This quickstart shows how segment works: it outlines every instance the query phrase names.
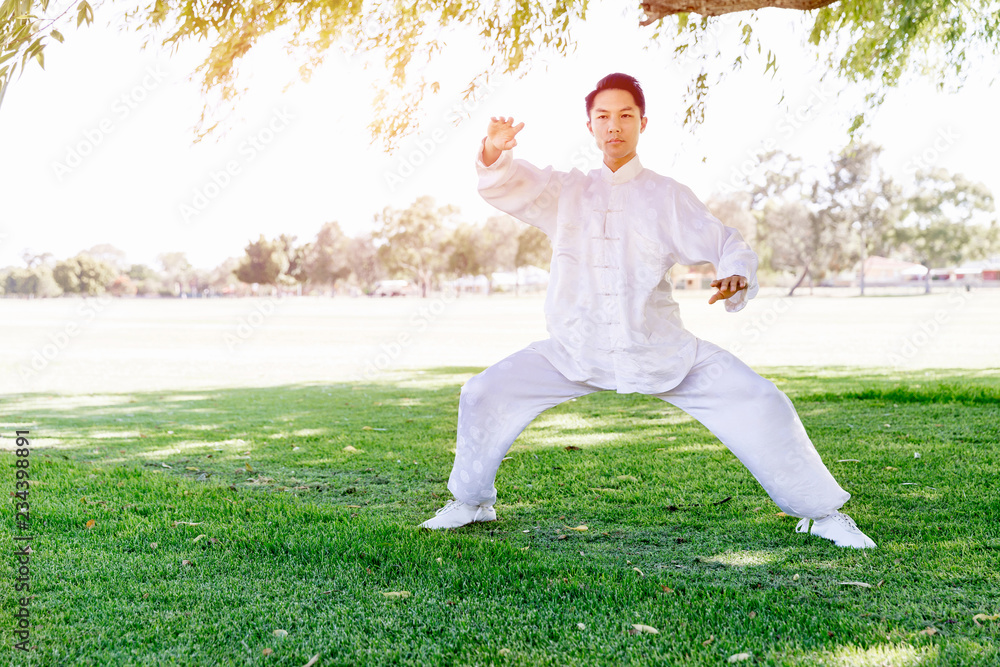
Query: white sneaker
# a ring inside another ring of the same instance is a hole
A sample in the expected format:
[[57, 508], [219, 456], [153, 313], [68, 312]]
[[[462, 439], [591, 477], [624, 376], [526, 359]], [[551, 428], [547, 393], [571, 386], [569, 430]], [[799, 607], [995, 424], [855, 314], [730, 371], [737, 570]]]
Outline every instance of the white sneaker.
[[422, 523], [420, 527], [431, 529], [448, 529], [460, 527], [475, 522], [487, 522], [496, 520], [496, 512], [492, 506], [472, 505], [453, 499], [437, 511], [434, 517]]
[[804, 518], [796, 525], [796, 532], [812, 534], [833, 541], [837, 546], [862, 549], [867, 548], [873, 548], [877, 546], [874, 541], [858, 529], [854, 521], [846, 514], [839, 512], [834, 512], [828, 516], [815, 520], [810, 531], [809, 526], [810, 519]]

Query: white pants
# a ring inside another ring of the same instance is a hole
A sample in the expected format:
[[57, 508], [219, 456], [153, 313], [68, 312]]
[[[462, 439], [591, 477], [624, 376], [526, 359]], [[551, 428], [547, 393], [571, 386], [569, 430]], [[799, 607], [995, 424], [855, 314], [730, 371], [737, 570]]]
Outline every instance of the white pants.
[[[817, 519], [838, 510], [850, 497], [825, 467], [787, 396], [733, 355], [708, 341], [699, 340], [695, 362], [686, 378], [672, 390], [654, 395], [690, 414], [708, 428], [746, 466], [778, 506], [789, 515]], [[552, 366], [541, 353], [528, 346], [471, 378], [461, 389], [457, 427], [456, 457], [447, 487], [457, 499], [470, 504], [493, 505], [496, 500], [495, 478], [501, 462], [516, 437], [543, 411], [576, 397], [603, 390], [585, 383], [570, 381]]]

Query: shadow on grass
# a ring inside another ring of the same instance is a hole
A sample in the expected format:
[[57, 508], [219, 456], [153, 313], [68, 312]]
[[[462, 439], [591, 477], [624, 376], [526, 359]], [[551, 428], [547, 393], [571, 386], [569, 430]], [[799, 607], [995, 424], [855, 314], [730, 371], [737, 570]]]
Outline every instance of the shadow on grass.
[[[333, 503], [388, 507], [412, 523], [450, 497], [445, 485], [452, 464], [458, 396], [461, 384], [480, 369], [445, 367], [396, 375], [393, 382], [362, 385], [340, 384], [72, 396], [33, 394], [11, 398], [0, 412], [7, 428], [31, 428], [37, 450], [85, 465], [153, 468], [206, 485], [279, 492]], [[737, 498], [726, 510], [774, 513], [773, 505], [746, 470], [701, 424], [658, 399], [603, 391], [565, 403], [542, 414], [514, 444], [498, 476], [499, 506], [515, 508], [525, 522], [539, 516], [560, 516], [581, 505], [610, 521], [625, 519], [635, 505], [647, 506], [631, 521], [653, 525], [673, 512], [670, 507], [707, 507], [725, 497]], [[838, 370], [785, 369], [767, 374], [790, 395], [823, 458], [841, 484], [869, 506], [876, 491], [891, 483], [913, 511], [961, 484], [935, 456], [975, 456], [978, 476], [997, 474], [996, 458], [985, 454], [1000, 440], [996, 409], [1000, 402], [1000, 375], [988, 373], [859, 374]], [[976, 511], [991, 509], [972, 498]]]

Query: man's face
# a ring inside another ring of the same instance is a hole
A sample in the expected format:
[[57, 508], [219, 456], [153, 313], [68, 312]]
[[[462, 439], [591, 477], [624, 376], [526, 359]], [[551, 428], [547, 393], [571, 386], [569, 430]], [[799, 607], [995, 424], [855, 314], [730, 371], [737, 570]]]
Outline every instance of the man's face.
[[600, 92], [595, 96], [587, 127], [596, 140], [597, 145], [603, 152], [606, 164], [613, 169], [626, 163], [635, 155], [640, 133], [644, 131], [647, 121], [646, 117], [640, 117], [640, 111], [630, 92], [618, 89], [608, 89]]

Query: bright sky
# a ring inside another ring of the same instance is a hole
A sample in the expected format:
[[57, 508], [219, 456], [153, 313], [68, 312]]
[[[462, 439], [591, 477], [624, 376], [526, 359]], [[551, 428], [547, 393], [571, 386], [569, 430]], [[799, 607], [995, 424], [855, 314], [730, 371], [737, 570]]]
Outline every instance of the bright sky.
[[[694, 133], [681, 129], [682, 94], [694, 70], [692, 60], [675, 58], [670, 49], [643, 51], [637, 12], [608, 1], [592, 3], [591, 19], [577, 31], [578, 52], [535, 68], [525, 78], [501, 77], [467, 109], [459, 93], [486, 56], [471, 37], [453, 36], [447, 56], [434, 62], [443, 80], [442, 96], [431, 103], [420, 134], [403, 140], [397, 153], [388, 156], [369, 142], [373, 71], [334, 53], [310, 81], [281, 92], [299, 66], [276, 45], [264, 46], [249, 65], [251, 92], [239, 109], [234, 128], [222, 139], [193, 144], [193, 130], [203, 103], [196, 81], [189, 81], [204, 46], [190, 45], [176, 54], [140, 49], [140, 37], [104, 26], [105, 16], [88, 29], [66, 31], [67, 43], [48, 47], [44, 72], [34, 65], [9, 90], [0, 112], [0, 266], [19, 265], [25, 248], [65, 258], [99, 243], [110, 243], [125, 251], [129, 262], [155, 265], [159, 253], [183, 250], [194, 265], [206, 269], [241, 253], [248, 240], [290, 232], [306, 243], [326, 221], [337, 221], [351, 235], [372, 228], [373, 216], [387, 205], [401, 209], [423, 194], [458, 206], [467, 220], [483, 220], [494, 212], [476, 194], [473, 157], [491, 115], [513, 116], [526, 124], [514, 153], [540, 166], [597, 168], [601, 163], [586, 128], [583, 98], [600, 77], [616, 70], [634, 74], [646, 89], [648, 125], [637, 150], [644, 166], [688, 184], [704, 199], [752, 167], [754, 154], [770, 144], [820, 164], [845, 144], [850, 92], [837, 98], [838, 83], [819, 83], [820, 67], [801, 45], [804, 33], [795, 13], [769, 9], [760, 32], [779, 55], [780, 79], [763, 78], [753, 63], [712, 92], [706, 123]], [[958, 94], [943, 94], [919, 81], [890, 94], [867, 137], [884, 146], [884, 166], [899, 180], [910, 178], [920, 162], [967, 174], [1000, 195], [1000, 164], [986, 147], [1000, 146], [1000, 130], [991, 116], [1000, 105], [999, 90], [972, 82]], [[455, 126], [456, 110], [472, 114]]]

